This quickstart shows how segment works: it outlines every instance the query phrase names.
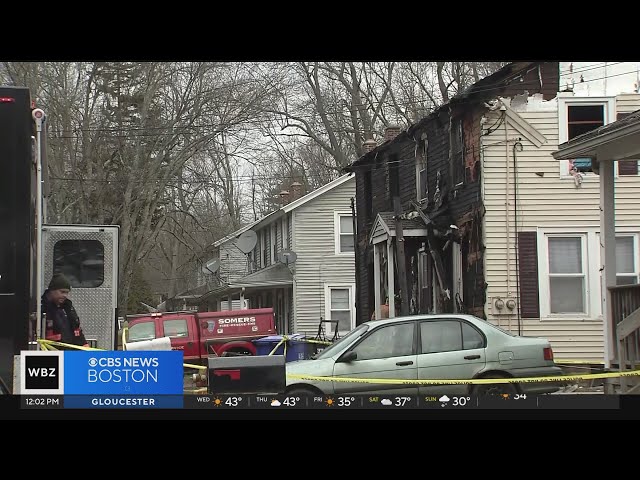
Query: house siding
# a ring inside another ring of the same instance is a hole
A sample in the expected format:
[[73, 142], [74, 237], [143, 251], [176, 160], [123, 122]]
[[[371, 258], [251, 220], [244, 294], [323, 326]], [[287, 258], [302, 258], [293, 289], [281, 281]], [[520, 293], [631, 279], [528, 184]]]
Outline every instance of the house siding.
[[235, 281], [248, 273], [247, 268], [247, 256], [241, 252], [237, 245], [237, 239], [233, 239], [219, 247], [219, 256], [220, 262], [219, 275], [222, 283], [227, 283]]
[[351, 198], [355, 196], [355, 178], [353, 178], [292, 211], [294, 227], [292, 232], [293, 248], [298, 257], [293, 267], [295, 269], [294, 304], [295, 317], [293, 331], [297, 333], [316, 334], [321, 316], [326, 319], [324, 291], [326, 283], [355, 283], [355, 264], [354, 255], [335, 255], [334, 212], [351, 212]]
[[[558, 109], [557, 99], [543, 101], [529, 97], [529, 101], [513, 109], [525, 120], [547, 139], [539, 148], [527, 140], [507, 122], [499, 129], [482, 139], [486, 242], [486, 280], [488, 284], [486, 310], [488, 319], [502, 327], [531, 336], [547, 337], [553, 346], [556, 358], [590, 360], [603, 358], [602, 320], [566, 317], [553, 319], [523, 318], [518, 322], [517, 315], [496, 315], [491, 302], [497, 297], [518, 298], [518, 289], [527, 283], [518, 280], [516, 265], [516, 232], [535, 232], [540, 227], [581, 227], [598, 228], [600, 221], [598, 175], [587, 174], [580, 188], [576, 188], [572, 178], [561, 179], [559, 162], [551, 156], [557, 148], [559, 140]], [[640, 228], [640, 182], [637, 176], [617, 176], [616, 181], [616, 227]], [[640, 94], [626, 94], [616, 97], [616, 109], [618, 113], [640, 109]], [[516, 151], [516, 169], [514, 169], [514, 140], [521, 137], [522, 151]], [[497, 112], [487, 112], [487, 125], [493, 124], [497, 118]], [[514, 178], [517, 171], [517, 193]], [[590, 256], [590, 262], [598, 257]]]

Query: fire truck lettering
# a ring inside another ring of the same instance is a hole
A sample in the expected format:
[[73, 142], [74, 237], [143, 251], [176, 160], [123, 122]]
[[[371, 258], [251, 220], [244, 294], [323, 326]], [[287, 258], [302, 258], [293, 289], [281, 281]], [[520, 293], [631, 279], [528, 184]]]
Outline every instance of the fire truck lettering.
[[226, 324], [251, 324], [255, 323], [256, 319], [253, 315], [252, 317], [244, 317], [226, 318], [222, 318], [218, 320], [219, 325]]

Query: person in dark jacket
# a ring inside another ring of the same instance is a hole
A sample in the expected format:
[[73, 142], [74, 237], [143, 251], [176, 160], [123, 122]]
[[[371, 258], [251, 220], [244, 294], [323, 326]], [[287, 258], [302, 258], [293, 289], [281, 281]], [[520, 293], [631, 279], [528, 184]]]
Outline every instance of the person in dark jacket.
[[88, 347], [88, 345], [81, 327], [78, 315], [71, 301], [68, 297], [71, 287], [69, 280], [62, 274], [54, 274], [47, 289], [42, 296], [42, 311], [46, 316], [45, 339], [75, 345]]

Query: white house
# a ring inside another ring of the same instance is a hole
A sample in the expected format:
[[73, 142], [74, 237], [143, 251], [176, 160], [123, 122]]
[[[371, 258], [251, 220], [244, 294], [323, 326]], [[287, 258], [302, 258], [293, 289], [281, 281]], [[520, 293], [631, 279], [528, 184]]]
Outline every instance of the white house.
[[[354, 212], [351, 201], [355, 196], [355, 176], [344, 175], [302, 197], [298, 192], [301, 184], [292, 184], [282, 207], [257, 221], [238, 230], [214, 243], [216, 250], [214, 262], [220, 285], [199, 298], [200, 309], [217, 310], [248, 308], [274, 307], [278, 332], [316, 334], [321, 320], [339, 320], [340, 331], [346, 332], [355, 326]], [[255, 238], [255, 245], [247, 254], [247, 238]]]
[[[559, 62], [559, 91], [554, 99], [544, 101], [541, 95], [523, 95], [500, 99], [503, 108], [486, 111], [483, 127], [498, 125], [490, 134], [481, 136], [482, 168], [482, 194], [486, 211], [484, 222], [486, 252], [484, 265], [487, 285], [486, 312], [488, 319], [502, 326], [525, 335], [544, 336], [550, 340], [557, 358], [601, 362], [605, 357], [603, 329], [603, 300], [605, 291], [601, 284], [600, 181], [602, 177], [594, 173], [589, 156], [558, 160], [552, 156], [560, 144], [622, 118], [640, 108], [639, 79], [639, 62]], [[610, 285], [638, 284], [640, 271], [640, 183], [637, 159], [609, 163], [615, 166], [615, 257], [617, 261], [616, 278]]]

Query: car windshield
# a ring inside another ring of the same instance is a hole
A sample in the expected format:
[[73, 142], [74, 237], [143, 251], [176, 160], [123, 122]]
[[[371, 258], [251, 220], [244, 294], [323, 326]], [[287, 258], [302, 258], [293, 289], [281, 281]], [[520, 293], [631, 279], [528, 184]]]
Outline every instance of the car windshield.
[[357, 338], [364, 334], [368, 329], [368, 325], [362, 324], [349, 332], [348, 334], [341, 338], [336, 341], [316, 355], [311, 358], [314, 359], [319, 359], [326, 358], [332, 356], [335, 351], [338, 351], [341, 346], [346, 342], [350, 342], [355, 338]]

